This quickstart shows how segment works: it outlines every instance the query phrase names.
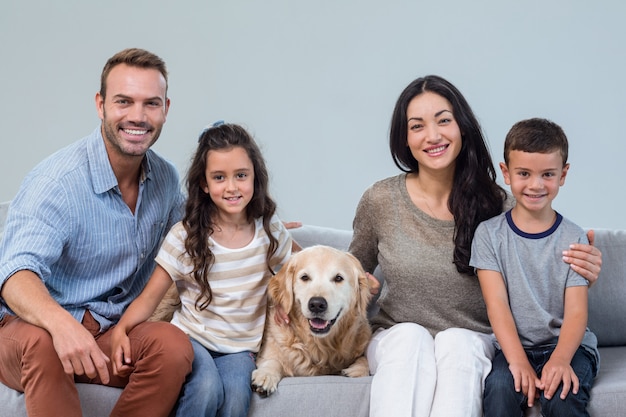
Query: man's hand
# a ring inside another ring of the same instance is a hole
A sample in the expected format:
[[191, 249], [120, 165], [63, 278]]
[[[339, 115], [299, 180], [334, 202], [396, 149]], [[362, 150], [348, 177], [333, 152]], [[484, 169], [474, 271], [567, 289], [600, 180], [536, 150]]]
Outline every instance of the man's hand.
[[289, 229], [293, 229], [298, 228], [302, 226], [302, 223], [297, 221], [293, 221], [287, 222], [288, 221], [283, 221], [285, 228]]
[[43, 328], [51, 335], [53, 344], [65, 371], [69, 375], [87, 375], [90, 379], [98, 376], [103, 383], [108, 383], [110, 378], [107, 366], [109, 359], [100, 349], [91, 333], [68, 312], [53, 299], [42, 281], [36, 274], [28, 270], [21, 270], [12, 275], [3, 285], [1, 295], [8, 306], [23, 320], [33, 325]]
[[94, 338], [87, 329], [70, 316], [66, 322], [52, 328], [50, 333], [52, 337], [54, 346], [65, 371], [68, 375], [85, 375], [90, 378], [98, 377], [103, 384], [108, 384], [110, 377], [107, 366], [110, 360], [102, 351], [97, 344]]

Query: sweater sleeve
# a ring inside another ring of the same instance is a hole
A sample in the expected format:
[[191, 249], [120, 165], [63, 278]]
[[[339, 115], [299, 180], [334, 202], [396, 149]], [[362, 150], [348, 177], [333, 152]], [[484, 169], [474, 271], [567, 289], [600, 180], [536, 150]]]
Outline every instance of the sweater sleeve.
[[378, 238], [375, 226], [376, 222], [371, 219], [376, 216], [374, 205], [372, 203], [373, 191], [371, 186], [364, 193], [357, 207], [355, 216], [353, 222], [353, 236], [349, 248], [349, 252], [353, 254], [361, 263], [365, 271], [372, 273], [378, 264]]

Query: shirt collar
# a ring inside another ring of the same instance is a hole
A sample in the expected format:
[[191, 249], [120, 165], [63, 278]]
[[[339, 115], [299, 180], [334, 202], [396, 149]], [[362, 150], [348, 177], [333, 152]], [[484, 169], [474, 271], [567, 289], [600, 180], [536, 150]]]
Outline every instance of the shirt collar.
[[[96, 194], [104, 193], [118, 186], [118, 182], [110, 163], [102, 135], [100, 126], [98, 126], [88, 138], [87, 152], [88, 152], [89, 167], [91, 175], [93, 188]], [[153, 158], [152, 151], [149, 149], [142, 161], [142, 171], [140, 175], [140, 182], [142, 183], [151, 178], [151, 159]]]

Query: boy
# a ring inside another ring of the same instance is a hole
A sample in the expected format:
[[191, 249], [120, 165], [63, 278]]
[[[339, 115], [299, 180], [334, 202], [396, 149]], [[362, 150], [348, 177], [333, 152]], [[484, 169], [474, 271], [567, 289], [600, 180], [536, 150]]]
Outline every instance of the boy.
[[476, 268], [491, 324], [497, 340], [493, 368], [485, 383], [484, 416], [521, 416], [526, 407], [532, 407], [535, 399], [539, 399], [543, 415], [589, 416], [586, 410], [599, 359], [596, 336], [587, 329], [587, 298], [588, 282], [561, 261], [561, 252], [572, 242], [588, 243], [585, 232], [555, 211], [551, 205], [564, 181], [569, 168], [567, 161], [568, 145], [566, 135], [559, 126], [548, 120], [534, 118], [515, 123], [507, 135], [504, 147], [505, 163], [499, 164], [505, 180], [517, 202], [514, 208], [479, 225], [474, 236], [470, 265]]

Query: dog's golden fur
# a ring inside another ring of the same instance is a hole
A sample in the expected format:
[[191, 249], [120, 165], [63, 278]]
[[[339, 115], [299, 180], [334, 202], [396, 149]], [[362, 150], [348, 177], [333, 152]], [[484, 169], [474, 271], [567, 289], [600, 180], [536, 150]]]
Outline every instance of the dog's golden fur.
[[[270, 395], [275, 391], [280, 380], [285, 376], [307, 376], [331, 374], [341, 374], [352, 377], [369, 376], [369, 368], [364, 352], [371, 337], [371, 331], [367, 318], [367, 306], [371, 297], [368, 279], [358, 260], [350, 254], [327, 246], [315, 246], [294, 254], [288, 262], [270, 282], [268, 289], [268, 310], [263, 341], [257, 360], [257, 367], [252, 376], [253, 389], [263, 395]], [[280, 306], [289, 318], [289, 324], [277, 324], [275, 317], [277, 313], [275, 306]]]
[[173, 282], [163, 298], [160, 302], [148, 321], [165, 321], [169, 322], [172, 318], [175, 311], [180, 305], [180, 299], [178, 291], [176, 286], [174, 282]]

